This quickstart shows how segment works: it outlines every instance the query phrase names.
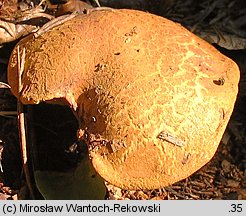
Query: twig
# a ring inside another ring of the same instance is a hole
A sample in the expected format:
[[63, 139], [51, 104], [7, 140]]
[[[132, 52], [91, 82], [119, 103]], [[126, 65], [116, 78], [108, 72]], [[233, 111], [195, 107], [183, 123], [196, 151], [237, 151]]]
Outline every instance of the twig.
[[24, 17], [19, 19], [14, 22], [17, 24], [21, 24], [27, 22], [29, 20], [37, 18], [46, 18], [50, 20], [54, 19], [54, 16], [47, 14], [43, 12], [38, 12], [36, 13], [35, 13], [31, 15], [29, 16], [31, 17]]
[[14, 116], [12, 115], [17, 115], [19, 114], [15, 111], [0, 111], [0, 116], [7, 117]]
[[9, 89], [12, 88], [6, 83], [2, 82], [0, 82], [0, 88], [4, 88], [7, 89], [5, 88]]
[[165, 186], [165, 190], [175, 195], [180, 198], [185, 199], [187, 198], [181, 194], [180, 194], [171, 188], [172, 187], [167, 186], [166, 188]]
[[101, 7], [100, 2], [99, 4], [99, 0], [94, 0], [94, 1], [97, 5], [97, 7]]
[[18, 124], [19, 132], [22, 157], [23, 167], [24, 174], [26, 179], [27, 185], [29, 189], [32, 199], [34, 199], [34, 194], [33, 189], [31, 183], [30, 176], [29, 172], [27, 158], [28, 160], [27, 153], [26, 139], [25, 124], [25, 118], [23, 109], [23, 105], [20, 101], [20, 93], [22, 89], [22, 74], [24, 70], [25, 56], [25, 48], [23, 49], [22, 56], [20, 56], [20, 50], [18, 45], [17, 50], [18, 57], [17, 55], [18, 69], [18, 85], [19, 97], [17, 101], [18, 120]]
[[184, 143], [184, 141], [180, 139], [179, 139], [176, 137], [164, 131], [163, 131], [156, 137], [159, 138], [161, 140], [166, 141], [175, 145], [180, 146], [178, 147], [183, 147]]
[[1, 143], [3, 143], [2, 140], [0, 140], [0, 172], [4, 173], [3, 172], [2, 162], [2, 158], [3, 148], [4, 148], [2, 144]]
[[66, 15], [61, 16], [54, 19], [53, 19], [42, 26], [38, 31], [34, 33], [35, 38], [36, 38], [42, 34], [50, 30], [55, 27], [60, 25], [73, 18], [77, 16], [78, 14], [79, 13], [75, 12], [74, 13]]
[[45, 33], [49, 31], [55, 27], [59, 26], [68, 21], [79, 15], [84, 14], [89, 14], [95, 11], [100, 11], [109, 10], [111, 11], [115, 9], [108, 7], [97, 7], [95, 8], [89, 8], [84, 10], [86, 11], [74, 11], [73, 13], [69, 14], [67, 14], [57, 17], [46, 23], [39, 29], [34, 33], [34, 37], [36, 38]]

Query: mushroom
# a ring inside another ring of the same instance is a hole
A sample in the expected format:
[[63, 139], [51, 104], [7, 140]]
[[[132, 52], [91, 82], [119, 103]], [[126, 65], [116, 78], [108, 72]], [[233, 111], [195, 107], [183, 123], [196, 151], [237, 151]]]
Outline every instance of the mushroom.
[[121, 9], [119, 10], [99, 10], [86, 15], [79, 15], [43, 34], [36, 38], [32, 35], [21, 40], [17, 45], [21, 50], [26, 49], [25, 68], [22, 77], [23, 86], [19, 96], [17, 85], [18, 81], [17, 68], [17, 48], [13, 49], [8, 68], [8, 78], [13, 94], [25, 104], [37, 104], [41, 102], [61, 103], [69, 105], [79, 120], [79, 138], [85, 141], [88, 147], [90, 159], [97, 172], [107, 181], [121, 188], [136, 189], [148, 189], [159, 188], [176, 182], [189, 176], [206, 164], [214, 155], [230, 118], [238, 92], [239, 72], [238, 66], [230, 59], [223, 55], [213, 47], [178, 24], [159, 16], [134, 10]]

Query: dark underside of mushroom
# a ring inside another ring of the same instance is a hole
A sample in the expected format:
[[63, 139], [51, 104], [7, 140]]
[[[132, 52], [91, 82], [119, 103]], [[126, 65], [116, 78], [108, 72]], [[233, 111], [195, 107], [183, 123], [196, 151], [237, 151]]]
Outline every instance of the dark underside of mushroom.
[[31, 129], [34, 130], [33, 133], [28, 134], [36, 134], [33, 136], [29, 138], [31, 138], [34, 151], [34, 161], [35, 169], [41, 170], [64, 171], [68, 170], [75, 167], [79, 161], [81, 151], [86, 151], [86, 148], [82, 149], [81, 146], [83, 145], [77, 142], [76, 131], [78, 127], [77, 121], [68, 106], [53, 105], [42, 103], [38, 105], [30, 106], [29, 107], [32, 111], [32, 117], [29, 118], [28, 124]]

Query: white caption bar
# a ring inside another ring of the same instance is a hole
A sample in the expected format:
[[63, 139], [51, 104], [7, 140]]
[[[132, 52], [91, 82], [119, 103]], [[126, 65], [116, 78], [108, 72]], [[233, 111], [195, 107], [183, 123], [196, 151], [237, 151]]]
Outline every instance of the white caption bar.
[[63, 216], [94, 215], [106, 216], [113, 215], [121, 216], [130, 215], [157, 215], [163, 216], [165, 215], [180, 216], [184, 215], [195, 216], [206, 216], [210, 215], [223, 216], [246, 216], [246, 201], [231, 200], [223, 201], [218, 200], [208, 201], [193, 201], [189, 200], [185, 201], [117, 201], [64, 201], [43, 201], [0, 201], [0, 215], [36, 216], [42, 215]]

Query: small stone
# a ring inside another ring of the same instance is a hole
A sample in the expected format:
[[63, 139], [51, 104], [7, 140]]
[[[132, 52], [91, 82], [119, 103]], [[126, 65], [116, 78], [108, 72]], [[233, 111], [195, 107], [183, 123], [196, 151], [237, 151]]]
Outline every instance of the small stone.
[[12, 199], [15, 200], [19, 200], [19, 199], [17, 194], [16, 194], [12, 196]]
[[135, 195], [138, 199], [145, 200], [149, 199], [149, 196], [142, 191], [137, 191], [135, 194]]
[[0, 193], [0, 200], [7, 200], [12, 196], [9, 195]]
[[114, 200], [118, 200], [122, 199], [122, 194], [121, 189], [115, 186], [108, 183], [106, 183], [106, 186], [108, 190], [110, 195], [109, 198], [109, 199]]
[[231, 163], [229, 161], [225, 160], [223, 160], [221, 164], [222, 167], [225, 173], [227, 173], [231, 171]]
[[241, 183], [235, 180], [230, 179], [228, 180], [227, 181], [227, 186], [235, 188], [237, 188], [239, 185]]

